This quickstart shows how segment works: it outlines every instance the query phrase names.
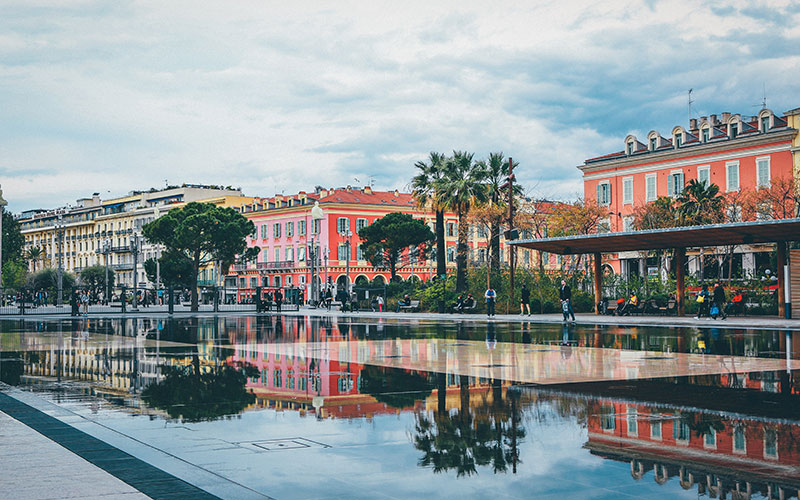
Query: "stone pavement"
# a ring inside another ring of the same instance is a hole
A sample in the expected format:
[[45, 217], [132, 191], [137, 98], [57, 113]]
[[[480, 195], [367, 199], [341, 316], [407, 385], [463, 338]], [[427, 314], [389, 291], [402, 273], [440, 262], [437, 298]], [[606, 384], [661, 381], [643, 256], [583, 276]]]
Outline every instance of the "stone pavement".
[[112, 475], [59, 445], [22, 423], [0, 411], [0, 455], [3, 465], [0, 481], [0, 500], [58, 500], [62, 499], [143, 500], [150, 498]]

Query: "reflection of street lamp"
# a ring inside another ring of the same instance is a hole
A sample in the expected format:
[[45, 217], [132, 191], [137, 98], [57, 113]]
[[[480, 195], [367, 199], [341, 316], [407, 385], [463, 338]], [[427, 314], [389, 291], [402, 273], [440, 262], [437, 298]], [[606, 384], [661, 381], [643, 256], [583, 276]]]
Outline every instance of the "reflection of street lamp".
[[63, 231], [64, 227], [62, 214], [58, 214], [57, 221], [55, 226], [58, 246], [58, 257], [57, 280], [57, 305], [61, 305], [63, 301]]
[[311, 210], [312, 225], [311, 229], [312, 235], [312, 243], [310, 252], [311, 264], [311, 301], [317, 301], [318, 299], [317, 282], [315, 276], [315, 269], [318, 256], [317, 243], [316, 245], [317, 224], [321, 224], [320, 220], [324, 219], [324, 213], [320, 206], [318, 201], [315, 201], [314, 207]]
[[5, 207], [8, 203], [2, 196], [2, 189], [0, 189], [0, 292], [4, 291], [3, 290], [2, 281], [2, 222], [3, 212]]

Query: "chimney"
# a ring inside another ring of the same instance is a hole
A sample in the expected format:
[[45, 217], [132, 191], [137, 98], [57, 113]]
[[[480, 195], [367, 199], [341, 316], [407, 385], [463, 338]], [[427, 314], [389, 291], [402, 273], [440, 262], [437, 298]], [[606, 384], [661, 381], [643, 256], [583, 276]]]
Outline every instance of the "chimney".
[[730, 118], [731, 117], [731, 113], [729, 112], [723, 112], [721, 115], [721, 121], [722, 123], [726, 123]]
[[715, 114], [711, 114], [710, 117], [710, 121], [712, 126], [714, 126], [718, 125], [717, 115]]
[[363, 189], [364, 194], [372, 194], [372, 190], [370, 186], [365, 186]]
[[395, 197], [399, 197], [399, 191], [396, 189], [395, 188], [394, 195]]
[[708, 117], [706, 116], [701, 116], [700, 121], [702, 123], [707, 121], [708, 119]]
[[698, 130], [697, 129], [697, 119], [695, 118], [693, 118], [689, 120], [689, 125], [690, 131]]

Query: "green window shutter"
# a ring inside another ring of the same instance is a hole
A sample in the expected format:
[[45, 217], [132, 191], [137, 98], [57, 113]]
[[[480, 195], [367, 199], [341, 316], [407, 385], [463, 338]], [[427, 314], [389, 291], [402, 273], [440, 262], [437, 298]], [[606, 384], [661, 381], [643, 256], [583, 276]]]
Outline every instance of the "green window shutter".
[[602, 195], [602, 184], [598, 183], [596, 187], [596, 201], [598, 205], [599, 205], [603, 204]]

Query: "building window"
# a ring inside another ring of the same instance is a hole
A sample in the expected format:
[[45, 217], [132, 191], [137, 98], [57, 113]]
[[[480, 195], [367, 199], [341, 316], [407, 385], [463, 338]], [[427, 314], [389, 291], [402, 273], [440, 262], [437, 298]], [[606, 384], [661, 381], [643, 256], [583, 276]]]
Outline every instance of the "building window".
[[273, 237], [277, 239], [281, 237], [281, 224], [279, 223], [274, 223], [273, 226]]
[[261, 225], [261, 239], [267, 239], [268, 237], [268, 224], [265, 224]]
[[615, 412], [613, 407], [606, 406], [601, 409], [601, 413], [600, 420], [602, 430], [609, 432], [615, 430], [616, 426], [616, 417]]
[[650, 423], [650, 436], [652, 440], [656, 440], [660, 441], [662, 438], [662, 423], [659, 419]]
[[756, 158], [757, 174], [757, 188], [768, 188], [770, 185], [770, 161], [769, 157], [765, 158]]
[[477, 228], [477, 236], [480, 238], [486, 238], [487, 236], [487, 232], [486, 228], [483, 224], [479, 224]]
[[668, 196], [672, 196], [674, 197], [679, 195], [682, 193], [684, 186], [684, 172], [671, 172], [668, 177]]
[[698, 182], [706, 186], [706, 187], [710, 185], [710, 166], [699, 166], [698, 169]]
[[730, 124], [729, 125], [729, 135], [731, 139], [737, 138], [738, 134], [738, 123], [732, 123]]
[[286, 236], [291, 238], [294, 234], [294, 222], [286, 222]]
[[745, 429], [743, 425], [739, 425], [734, 428], [733, 439], [733, 449], [734, 453], [741, 454], [746, 454], [746, 446]]
[[298, 247], [298, 260], [300, 261], [304, 261], [305, 259], [306, 248], [303, 244], [302, 246]]
[[777, 432], [773, 429], [765, 429], [764, 434], [764, 454], [765, 458], [772, 458], [774, 459], [778, 458], [777, 436]]
[[611, 201], [611, 185], [607, 180], [597, 184], [597, 201], [598, 205], [610, 205]]
[[293, 276], [289, 275], [291, 276], [287, 276], [286, 282], [286, 286], [292, 286], [293, 284]]
[[456, 234], [455, 223], [451, 222], [447, 222], [446, 225], [446, 234], [448, 237], [452, 237], [456, 236]]
[[349, 219], [344, 217], [341, 217], [337, 219], [337, 233], [341, 234], [345, 234], [350, 228], [350, 223]]
[[262, 261], [264, 262], [268, 262], [269, 260], [269, 251], [268, 249], [264, 249], [262, 253]]
[[281, 259], [281, 249], [280, 247], [276, 247], [274, 250], [274, 252], [275, 262], [279, 262]]
[[358, 245], [357, 248], [357, 260], [361, 261], [365, 260], [364, 254], [363, 247], [362, 245]]
[[285, 260], [291, 262], [295, 261], [294, 260], [294, 248], [292, 247], [287, 247], [285, 250]]
[[623, 188], [623, 205], [628, 204], [633, 204], [633, 177], [626, 177], [628, 178], [623, 178], [622, 182]]
[[629, 141], [626, 145], [626, 151], [627, 155], [631, 155], [633, 153], [634, 149], [634, 143], [633, 141]]
[[648, 202], [656, 200], [657, 196], [657, 174], [653, 173], [654, 174], [646, 174], [646, 201]]
[[673, 437], [676, 441], [687, 442], [689, 441], [691, 430], [688, 424], [684, 422], [681, 418], [677, 418], [673, 420]]
[[704, 435], [704, 447], [709, 448], [716, 449], [717, 444], [716, 435], [716, 431], [713, 429], [709, 429]]
[[360, 231], [362, 229], [368, 225], [368, 220], [364, 218], [360, 218], [356, 219], [356, 232]]
[[761, 124], [760, 128], [762, 133], [766, 133], [768, 131], [769, 127], [769, 120], [770, 122], [769, 115], [768, 115], [761, 117]]
[[313, 220], [312, 223], [312, 228], [313, 234], [320, 234], [321, 230], [321, 220]]
[[649, 141], [650, 145], [650, 151], [655, 151], [657, 148], [658, 142], [656, 137], [651, 137]]
[[623, 217], [623, 231], [626, 232], [634, 231], [634, 217], [629, 215]]
[[630, 405], [627, 409], [626, 427], [627, 427], [626, 431], [628, 436], [634, 436], [634, 437], [638, 435], [638, 426], [636, 408]]
[[484, 263], [486, 260], [486, 249], [480, 248], [482, 249], [478, 249], [477, 258], [478, 256], [478, 263]]
[[709, 138], [709, 133], [710, 133], [708, 128], [703, 128], [702, 131], [702, 142], [708, 142]]
[[729, 192], [734, 192], [739, 190], [739, 162], [731, 162], [726, 164], [726, 190]]
[[302, 236], [306, 235], [306, 222], [305, 220], [301, 220], [299, 221], [298, 222], [298, 233], [301, 237]]
[[683, 137], [682, 138], [682, 133], [679, 132], [674, 135], [674, 144], [676, 148], [678, 148], [682, 145], [682, 141]]
[[610, 219], [608, 218], [604, 218], [606, 219], [602, 219], [598, 220], [597, 225], [597, 233], [600, 234], [609, 233], [611, 230], [610, 223]]
[[447, 251], [447, 262], [455, 262], [455, 255], [456, 253], [454, 248], [452, 247], [448, 247], [446, 251]]
[[258, 285], [258, 281], [259, 281], [257, 277], [251, 277], [250, 280], [250, 288], [256, 288]]
[[281, 276], [275, 276], [274, 279], [274, 287], [279, 288], [281, 288]]
[[345, 244], [339, 244], [338, 247], [338, 255], [337, 253], [338, 260], [348, 260], [347, 252], [347, 248]]

